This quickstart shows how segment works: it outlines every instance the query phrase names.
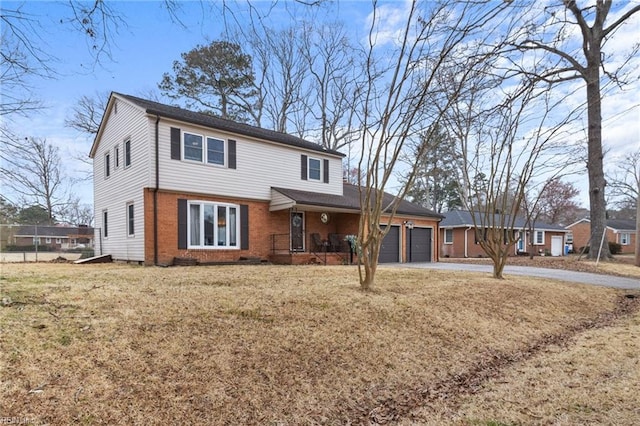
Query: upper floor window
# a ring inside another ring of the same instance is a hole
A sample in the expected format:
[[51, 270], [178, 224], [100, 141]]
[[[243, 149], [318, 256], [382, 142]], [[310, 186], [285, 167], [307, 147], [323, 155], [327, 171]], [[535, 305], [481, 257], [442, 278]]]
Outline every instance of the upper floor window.
[[184, 143], [183, 154], [183, 158], [186, 160], [190, 160], [202, 162], [203, 160], [203, 137], [200, 135], [193, 134], [185, 132], [183, 136]]
[[129, 139], [125, 141], [124, 146], [124, 166], [125, 168], [130, 166], [131, 164], [131, 140]]
[[117, 145], [114, 149], [114, 164], [116, 169], [119, 168], [120, 158], [120, 147]]
[[321, 169], [321, 164], [322, 164], [321, 160], [314, 158], [309, 158], [308, 161], [308, 176], [309, 180], [315, 180], [320, 181], [322, 176]]
[[619, 236], [619, 240], [621, 245], [629, 245], [630, 243], [630, 233], [620, 233]]
[[105, 177], [109, 177], [110, 175], [110, 154], [108, 153], [106, 154], [105, 155]]
[[207, 137], [207, 163], [211, 164], [224, 165], [225, 163], [225, 144], [224, 140], [222, 140], [210, 137]]
[[444, 232], [444, 243], [447, 244], [452, 244], [453, 242], [453, 229], [445, 229]]

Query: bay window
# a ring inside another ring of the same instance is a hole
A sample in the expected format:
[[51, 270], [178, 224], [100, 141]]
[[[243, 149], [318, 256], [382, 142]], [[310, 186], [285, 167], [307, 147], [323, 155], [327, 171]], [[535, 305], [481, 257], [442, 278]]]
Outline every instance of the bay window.
[[238, 248], [239, 221], [237, 219], [239, 206], [231, 204], [212, 203], [202, 202], [190, 202], [188, 212], [188, 233], [189, 239], [188, 244], [189, 248]]

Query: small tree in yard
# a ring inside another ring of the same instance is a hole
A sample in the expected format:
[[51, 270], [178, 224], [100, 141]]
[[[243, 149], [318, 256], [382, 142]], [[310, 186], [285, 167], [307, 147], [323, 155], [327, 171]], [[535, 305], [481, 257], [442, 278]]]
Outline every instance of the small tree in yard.
[[[428, 139], [434, 137], [438, 122], [453, 103], [486, 54], [482, 52], [480, 38], [489, 38], [494, 36], [488, 28], [492, 28], [490, 23], [506, 6], [502, 3], [466, 1], [444, 1], [424, 3], [424, 10], [419, 9], [418, 2], [407, 4], [408, 10], [402, 29], [397, 31], [396, 50], [390, 54], [387, 50], [382, 57], [378, 52], [386, 47], [378, 39], [377, 29], [380, 24], [379, 7], [374, 4], [368, 41], [369, 45], [364, 72], [365, 83], [358, 113], [361, 157], [357, 168], [365, 173], [357, 180], [364, 183], [359, 187], [361, 207], [358, 236], [360, 285], [363, 290], [370, 290], [374, 285], [380, 249], [383, 239], [389, 230], [399, 203], [406, 195], [414, 180], [417, 170], [415, 165], [405, 172], [406, 179], [395, 192], [394, 201], [384, 203], [382, 195], [397, 172], [396, 166], [409, 141], [418, 139], [421, 135]], [[439, 88], [437, 77], [443, 70], [462, 62], [466, 66], [450, 84], [451, 96], [438, 98], [439, 108], [433, 106]], [[381, 57], [389, 58], [387, 66], [381, 65]], [[421, 156], [423, 151], [415, 154]]]
[[609, 184], [613, 190], [612, 196], [623, 197], [630, 205], [635, 199], [636, 215], [636, 228], [635, 251], [635, 265], [640, 267], [640, 150], [628, 153], [618, 164], [617, 168], [608, 178]]
[[[527, 185], [538, 175], [547, 173], [551, 170], [560, 170], [567, 165], [567, 152], [563, 144], [561, 128], [572, 118], [569, 114], [563, 120], [555, 121], [554, 109], [563, 103], [563, 99], [553, 99], [550, 92], [540, 88], [525, 79], [502, 99], [483, 96], [476, 91], [454, 108], [447, 121], [450, 131], [460, 142], [462, 197], [465, 208], [470, 211], [476, 232], [476, 241], [492, 261], [494, 278], [502, 279], [508, 255], [512, 253], [517, 239], [515, 222], [525, 199]], [[485, 177], [481, 182], [484, 188], [477, 188], [479, 174]], [[489, 86], [485, 89], [495, 92], [498, 87]]]

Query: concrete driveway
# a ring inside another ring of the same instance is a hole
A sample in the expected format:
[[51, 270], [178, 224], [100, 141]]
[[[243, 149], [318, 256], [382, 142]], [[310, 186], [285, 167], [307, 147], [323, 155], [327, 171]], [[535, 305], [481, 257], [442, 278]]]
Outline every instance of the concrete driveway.
[[[629, 278], [606, 275], [555, 269], [540, 268], [520, 266], [513, 266], [507, 265], [504, 270], [504, 275], [518, 275], [545, 278], [578, 283], [616, 288], [621, 289], [640, 290], [640, 280], [633, 278]], [[439, 262], [429, 263], [385, 264], [380, 266], [391, 266], [422, 269], [455, 270], [462, 271], [492, 273], [492, 265]]]

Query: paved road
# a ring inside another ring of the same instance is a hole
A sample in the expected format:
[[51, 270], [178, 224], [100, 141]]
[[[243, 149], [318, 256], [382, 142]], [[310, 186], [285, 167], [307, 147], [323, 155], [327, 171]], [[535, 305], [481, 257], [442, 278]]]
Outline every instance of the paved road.
[[[614, 288], [640, 290], [640, 279], [628, 278], [606, 275], [553, 269], [519, 266], [513, 266], [507, 265], [504, 270], [504, 274], [520, 275], [545, 278]], [[492, 265], [439, 262], [433, 263], [417, 263], [395, 264], [392, 266], [423, 269], [455, 270], [464, 271], [492, 273]], [[383, 266], [390, 266], [392, 265], [386, 264]]]

